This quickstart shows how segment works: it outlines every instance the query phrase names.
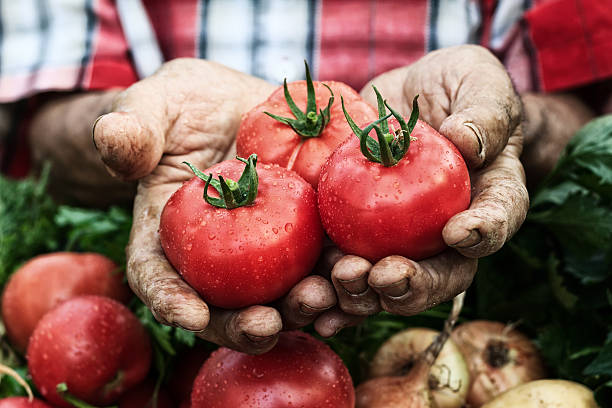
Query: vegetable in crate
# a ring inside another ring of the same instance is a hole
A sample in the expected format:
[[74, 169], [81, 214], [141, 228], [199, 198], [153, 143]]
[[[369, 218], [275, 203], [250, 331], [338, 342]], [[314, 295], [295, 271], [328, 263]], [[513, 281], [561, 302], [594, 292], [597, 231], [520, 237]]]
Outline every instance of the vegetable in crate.
[[[384, 101], [375, 87], [378, 101], [379, 119], [361, 130], [345, 110], [346, 118], [357, 137], [349, 139], [332, 154], [321, 171], [318, 189], [318, 202], [322, 223], [329, 236], [344, 252], [360, 256], [374, 262], [391, 255], [399, 255], [415, 260], [423, 259], [443, 251], [446, 246], [442, 236], [442, 231], [449, 218], [470, 206], [470, 181], [467, 167], [460, 153], [452, 143], [418, 118], [417, 96], [413, 102], [413, 110], [408, 123]], [[377, 133], [378, 143], [368, 135], [373, 129]], [[392, 112], [388, 115], [385, 106]]]
[[264, 354], [255, 356], [242, 353], [225, 348], [215, 351], [202, 367], [194, 383], [192, 395], [192, 408], [283, 408], [289, 407], [312, 408], [353, 408], [355, 399], [352, 381], [347, 369], [340, 358], [324, 343], [303, 332], [282, 332], [278, 342], [272, 350]]
[[375, 110], [359, 96], [357, 92], [344, 83], [332, 81], [325, 83], [312, 80], [306, 63], [306, 81], [299, 81], [288, 84], [285, 79], [284, 85], [273, 92], [268, 99], [245, 114], [242, 119], [236, 138], [236, 147], [238, 155], [245, 157], [256, 152], [262, 162], [276, 164], [295, 171], [314, 187], [317, 187], [320, 171], [326, 160], [332, 153], [350, 134], [350, 129], [344, 119], [341, 108], [335, 100], [340, 95], [347, 101], [347, 109], [357, 122], [365, 124], [376, 118]]
[[[167, 258], [189, 284], [210, 304], [231, 309], [270, 302], [284, 295], [299, 281], [311, 271], [321, 251], [323, 232], [318, 215], [314, 189], [294, 172], [276, 165], [264, 165], [256, 170], [257, 156], [252, 154], [248, 159], [222, 162], [202, 172], [191, 166], [196, 175], [171, 196], [163, 210], [160, 221], [160, 241]], [[213, 179], [213, 174], [219, 174], [219, 180]]]
[[536, 347], [527, 337], [510, 326], [498, 322], [488, 321], [470, 321], [459, 326], [452, 332], [452, 338], [460, 349], [467, 361], [472, 380], [467, 399], [469, 406], [476, 408], [481, 406], [505, 391], [521, 384], [544, 378], [546, 374], [543, 361]]
[[[91, 404], [104, 405], [114, 402], [127, 390], [139, 383], [145, 378], [151, 363], [151, 346], [147, 333], [136, 317], [123, 305], [109, 298], [98, 296], [80, 296], [66, 301], [45, 315], [34, 330], [27, 351], [28, 367], [34, 383], [43, 396], [52, 403], [60, 407], [71, 407], [65, 398], [73, 397]], [[62, 384], [67, 385], [67, 392], [59, 393], [57, 387]]]
[[92, 253], [57, 252], [38, 256], [28, 261], [13, 274], [6, 286], [2, 298], [2, 318], [6, 327], [8, 337], [18, 350], [25, 352], [30, 336], [39, 320], [50, 310], [62, 302], [79, 295], [95, 295], [106, 296], [126, 303], [131, 293], [123, 280], [123, 275], [116, 264], [103, 255]]

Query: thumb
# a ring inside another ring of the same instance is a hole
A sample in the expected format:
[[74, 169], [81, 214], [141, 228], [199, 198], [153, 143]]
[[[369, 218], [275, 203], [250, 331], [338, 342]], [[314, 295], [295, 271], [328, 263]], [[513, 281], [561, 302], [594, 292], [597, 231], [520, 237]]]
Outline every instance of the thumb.
[[156, 85], [156, 77], [150, 77], [130, 87], [116, 96], [110, 113], [100, 116], [93, 125], [93, 142], [109, 172], [114, 176], [124, 180], [134, 180], [143, 177], [152, 172], [160, 160], [164, 150], [165, 138], [170, 122], [168, 118], [167, 103], [161, 92], [164, 88]]

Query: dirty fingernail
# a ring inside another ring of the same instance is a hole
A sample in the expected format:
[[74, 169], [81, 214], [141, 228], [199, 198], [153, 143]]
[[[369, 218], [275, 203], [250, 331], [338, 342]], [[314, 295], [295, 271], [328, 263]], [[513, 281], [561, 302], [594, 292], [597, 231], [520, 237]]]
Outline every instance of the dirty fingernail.
[[251, 342], [260, 344], [265, 342], [270, 341], [275, 337], [273, 336], [258, 336], [250, 334], [246, 334], [245, 332], [245, 335]]
[[381, 286], [377, 286], [376, 289], [380, 292], [386, 296], [397, 297], [402, 295], [406, 293], [408, 289], [408, 279], [404, 278], [396, 282], [389, 285]]
[[328, 309], [326, 308], [317, 308], [303, 303], [298, 307], [300, 307], [300, 311], [305, 315], [310, 316], [321, 313], [322, 312]]
[[450, 245], [450, 246], [458, 248], [466, 248], [471, 247], [481, 242], [482, 241], [482, 237], [479, 231], [477, 230], [471, 230], [468, 235], [464, 238], [455, 243]]
[[338, 280], [338, 281], [346, 291], [350, 294], [356, 295], [364, 293], [368, 289], [367, 282], [362, 278], [359, 278], [351, 280]]

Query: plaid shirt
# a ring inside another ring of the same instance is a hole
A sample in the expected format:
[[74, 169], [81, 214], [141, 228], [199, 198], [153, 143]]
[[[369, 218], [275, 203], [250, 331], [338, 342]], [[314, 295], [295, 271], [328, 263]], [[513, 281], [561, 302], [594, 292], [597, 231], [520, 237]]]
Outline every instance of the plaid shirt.
[[518, 90], [564, 90], [612, 76], [612, 0], [248, 0], [0, 0], [0, 103], [16, 101], [44, 91], [95, 90], [127, 86], [152, 73], [165, 61], [179, 57], [207, 58], [274, 82], [300, 79], [303, 75], [303, 59], [309, 60], [316, 78], [341, 80], [359, 89], [371, 78], [390, 69], [411, 63], [432, 50], [464, 43], [480, 44], [492, 50], [506, 66]]

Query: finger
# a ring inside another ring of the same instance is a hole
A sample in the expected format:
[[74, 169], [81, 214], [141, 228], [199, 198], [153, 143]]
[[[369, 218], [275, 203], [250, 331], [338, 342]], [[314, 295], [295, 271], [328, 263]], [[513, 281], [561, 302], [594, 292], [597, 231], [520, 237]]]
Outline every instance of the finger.
[[408, 316], [417, 314], [452, 298], [469, 287], [475, 274], [477, 266], [477, 260], [463, 257], [454, 250], [449, 249], [438, 255], [420, 262], [416, 262], [400, 256], [391, 256], [384, 258], [374, 265], [370, 271], [368, 283], [379, 294], [381, 306], [384, 310], [391, 313]]
[[190, 286], [186, 284], [167, 261], [160, 244], [158, 232], [160, 214], [164, 203], [177, 186], [172, 185], [148, 189], [139, 184], [139, 190], [134, 203], [134, 218], [128, 246], [126, 250], [127, 260], [127, 276], [129, 284], [136, 295], [149, 307], [156, 318], [162, 323], [179, 326], [185, 329], [193, 331], [201, 331], [206, 327], [209, 321], [209, 310], [206, 304]]
[[307, 277], [293, 287], [289, 293], [281, 302], [280, 309], [283, 319], [283, 326], [284, 330], [299, 328], [307, 325], [311, 323], [322, 313], [336, 305], [336, 295], [333, 287], [328, 280], [320, 276], [313, 275]]
[[454, 216], [448, 221], [443, 230], [443, 238], [448, 245], [456, 249], [464, 256], [474, 258], [482, 257], [498, 251], [513, 235], [519, 228], [525, 219], [529, 205], [529, 198], [525, 182], [525, 177], [522, 165], [518, 158], [521, 151], [521, 145], [520, 128], [517, 128], [516, 134], [512, 137], [504, 151], [486, 168], [481, 170], [473, 176], [472, 200], [469, 209]]
[[339, 306], [344, 312], [355, 315], [367, 316], [375, 314], [380, 311], [380, 307], [378, 297], [374, 291], [368, 286], [368, 274], [372, 266], [366, 259], [352, 255], [346, 255], [339, 260], [334, 266], [332, 273], [332, 281], [337, 293]]
[[163, 92], [164, 88], [155, 75], [131, 86], [116, 97], [113, 104], [111, 113], [100, 116], [93, 125], [93, 140], [102, 160], [111, 174], [125, 180], [135, 180], [148, 174], [155, 168], [163, 153], [165, 141], [165, 136], [173, 118]]
[[324, 337], [331, 337], [338, 333], [341, 329], [358, 325], [367, 317], [348, 314], [337, 308], [333, 308], [319, 316], [314, 323], [314, 327], [318, 334]]
[[282, 321], [280, 313], [274, 308], [256, 305], [237, 311], [212, 308], [210, 323], [198, 336], [213, 343], [246, 353], [253, 354], [261, 354], [271, 349], [277, 343], [278, 335], [282, 329]]
[[520, 125], [522, 110], [520, 100], [505, 69], [496, 57], [484, 48], [477, 46], [460, 46], [449, 51], [462, 56], [456, 60], [472, 60], [469, 69], [460, 70], [461, 75], [445, 79], [445, 88], [454, 94], [450, 101], [450, 114], [439, 126], [439, 131], [453, 142], [461, 152], [470, 168], [477, 169], [490, 162], [502, 151], [512, 133]]
[[329, 279], [331, 275], [331, 272], [334, 266], [344, 255], [340, 249], [333, 245], [325, 246], [324, 247], [320, 256], [313, 270], [313, 272], [326, 278]]

